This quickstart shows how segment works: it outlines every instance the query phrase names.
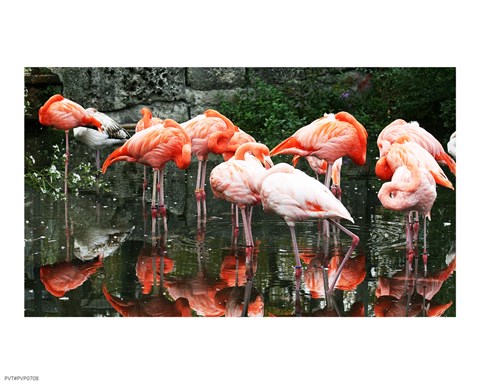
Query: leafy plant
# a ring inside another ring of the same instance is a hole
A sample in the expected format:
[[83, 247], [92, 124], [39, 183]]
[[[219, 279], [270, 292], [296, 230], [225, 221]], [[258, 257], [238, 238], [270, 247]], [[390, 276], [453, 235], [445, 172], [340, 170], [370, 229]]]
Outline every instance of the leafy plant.
[[[56, 198], [64, 198], [64, 169], [66, 154], [62, 153], [58, 145], [52, 145], [53, 152], [51, 157], [52, 161], [48, 166], [38, 169], [35, 167], [36, 161], [32, 154], [25, 157], [25, 182], [33, 189]], [[108, 183], [98, 177], [100, 171], [96, 170], [91, 164], [83, 162], [73, 169], [69, 169], [67, 180], [68, 192], [77, 195], [82, 191], [95, 189], [98, 181], [98, 189], [109, 193], [110, 189]]]

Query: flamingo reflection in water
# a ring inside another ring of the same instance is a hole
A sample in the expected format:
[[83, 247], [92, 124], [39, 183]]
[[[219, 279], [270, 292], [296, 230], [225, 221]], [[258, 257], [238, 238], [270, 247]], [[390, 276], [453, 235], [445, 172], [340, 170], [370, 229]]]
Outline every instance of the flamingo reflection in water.
[[374, 308], [374, 313], [376, 317], [393, 317], [397, 316], [404, 317], [422, 316], [435, 317], [442, 316], [445, 311], [452, 305], [452, 301], [445, 304], [434, 303], [433, 298], [440, 290], [445, 281], [451, 277], [456, 267], [456, 257], [454, 257], [446, 267], [434, 273], [424, 276], [418, 275], [416, 272], [412, 277], [404, 272], [406, 271], [399, 271], [389, 278], [383, 277], [379, 277], [378, 282], [378, 286], [375, 292], [377, 299]]
[[40, 278], [46, 289], [50, 293], [54, 296], [59, 298], [64, 296], [66, 293], [79, 287], [84, 283], [103, 266], [103, 260], [99, 257], [96, 258], [89, 261], [83, 262], [77, 259], [70, 261], [59, 262], [54, 264], [44, 265], [40, 267]]
[[138, 257], [135, 269], [137, 277], [141, 285], [142, 295], [150, 295], [132, 299], [118, 297], [111, 293], [105, 283], [102, 288], [104, 296], [110, 304], [118, 313], [124, 317], [191, 317], [191, 309], [188, 300], [184, 298], [180, 298], [172, 300], [167, 295], [168, 292], [164, 285], [164, 275], [173, 271], [174, 267], [174, 260], [166, 256], [166, 248], [165, 237], [161, 241], [155, 237], [155, 231], [152, 231], [152, 244], [144, 244]]
[[257, 256], [258, 252], [257, 248], [246, 247], [243, 252], [238, 252], [238, 249], [233, 248], [231, 253], [224, 258], [220, 270], [220, 278], [227, 283], [227, 287], [218, 291], [215, 297], [216, 304], [225, 310], [224, 317], [263, 317], [264, 313], [264, 303], [263, 298], [253, 285], [253, 280], [257, 265]]

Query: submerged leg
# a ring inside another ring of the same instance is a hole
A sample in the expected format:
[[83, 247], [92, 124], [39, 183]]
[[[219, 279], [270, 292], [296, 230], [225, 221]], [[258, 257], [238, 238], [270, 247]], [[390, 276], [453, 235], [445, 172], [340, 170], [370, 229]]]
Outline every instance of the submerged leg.
[[333, 292], [336, 283], [346, 263], [350, 257], [357, 245], [359, 241], [359, 237], [347, 229], [343, 226], [332, 219], [328, 219], [333, 225], [337, 227], [346, 234], [352, 238], [352, 242], [350, 247], [347, 252], [342, 262], [338, 268], [333, 278], [329, 289], [329, 293]]
[[295, 223], [287, 223], [289, 227], [292, 239], [292, 242], [295, 256], [296, 264], [295, 269], [296, 267], [295, 274], [296, 276], [300, 276], [302, 272], [302, 266], [299, 254], [298, 246], [295, 233]]
[[66, 137], [66, 152], [65, 165], [64, 184], [64, 190], [65, 196], [67, 196], [68, 190], [68, 185], [67, 181], [68, 177], [68, 170], [69, 154], [70, 156], [69, 149], [69, 145], [68, 130], [65, 131]]
[[249, 227], [249, 221], [247, 215], [245, 206], [240, 208], [241, 211], [243, 224], [245, 237], [246, 245], [248, 247], [253, 247], [253, 241]]

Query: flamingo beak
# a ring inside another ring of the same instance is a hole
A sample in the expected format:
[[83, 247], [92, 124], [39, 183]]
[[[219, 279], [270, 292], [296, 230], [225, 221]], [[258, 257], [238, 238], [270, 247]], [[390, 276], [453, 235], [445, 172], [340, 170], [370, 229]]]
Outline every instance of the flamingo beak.
[[270, 157], [271, 156], [265, 156], [264, 159], [264, 163], [265, 167], [267, 170], [274, 166], [274, 165]]

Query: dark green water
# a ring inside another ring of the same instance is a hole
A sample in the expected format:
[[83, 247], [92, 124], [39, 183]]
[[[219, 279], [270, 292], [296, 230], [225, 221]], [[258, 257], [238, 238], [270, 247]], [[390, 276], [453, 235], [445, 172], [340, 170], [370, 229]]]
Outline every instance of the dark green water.
[[[299, 222], [296, 227], [297, 238], [304, 265], [302, 278], [296, 282], [294, 270], [295, 261], [288, 227], [281, 217], [264, 213], [261, 206], [254, 207], [253, 232], [256, 245], [253, 253], [247, 255], [241, 227], [236, 246], [233, 241], [230, 204], [213, 199], [210, 187], [206, 186], [208, 217], [204, 231], [198, 231], [194, 191], [196, 162], [185, 172], [176, 170], [173, 164], [167, 166], [165, 183], [168, 226], [168, 234], [164, 237], [161, 219], [152, 219], [149, 208], [151, 173], [145, 206], [142, 200], [143, 166], [117, 162], [102, 177], [111, 184], [112, 192], [97, 194], [92, 189], [69, 195], [67, 201], [53, 198], [25, 187], [25, 317], [160, 316], [242, 316], [243, 300], [249, 300], [248, 316], [374, 316], [382, 314], [389, 316], [422, 316], [440, 311], [442, 316], [455, 317], [455, 272], [447, 269], [455, 263], [455, 192], [437, 186], [438, 196], [431, 213], [432, 220], [428, 224], [428, 273], [423, 275], [422, 247], [423, 233], [420, 229], [418, 270], [405, 281], [405, 235], [403, 214], [383, 209], [376, 196], [381, 184], [374, 174], [375, 157], [378, 152], [371, 142], [366, 166], [358, 167], [345, 160], [342, 170], [342, 200], [356, 223], [341, 222], [360, 237], [360, 242], [346, 266], [332, 298], [327, 302], [323, 288], [325, 275], [331, 275], [349, 247], [350, 238], [343, 234], [326, 239], [318, 234], [316, 221]], [[72, 156], [71, 171], [82, 161], [94, 162], [94, 154], [81, 144], [71, 143]], [[213, 156], [209, 162], [208, 171], [222, 159]], [[446, 170], [448, 176], [455, 185], [455, 177]], [[26, 154], [34, 151], [28, 142]]]

